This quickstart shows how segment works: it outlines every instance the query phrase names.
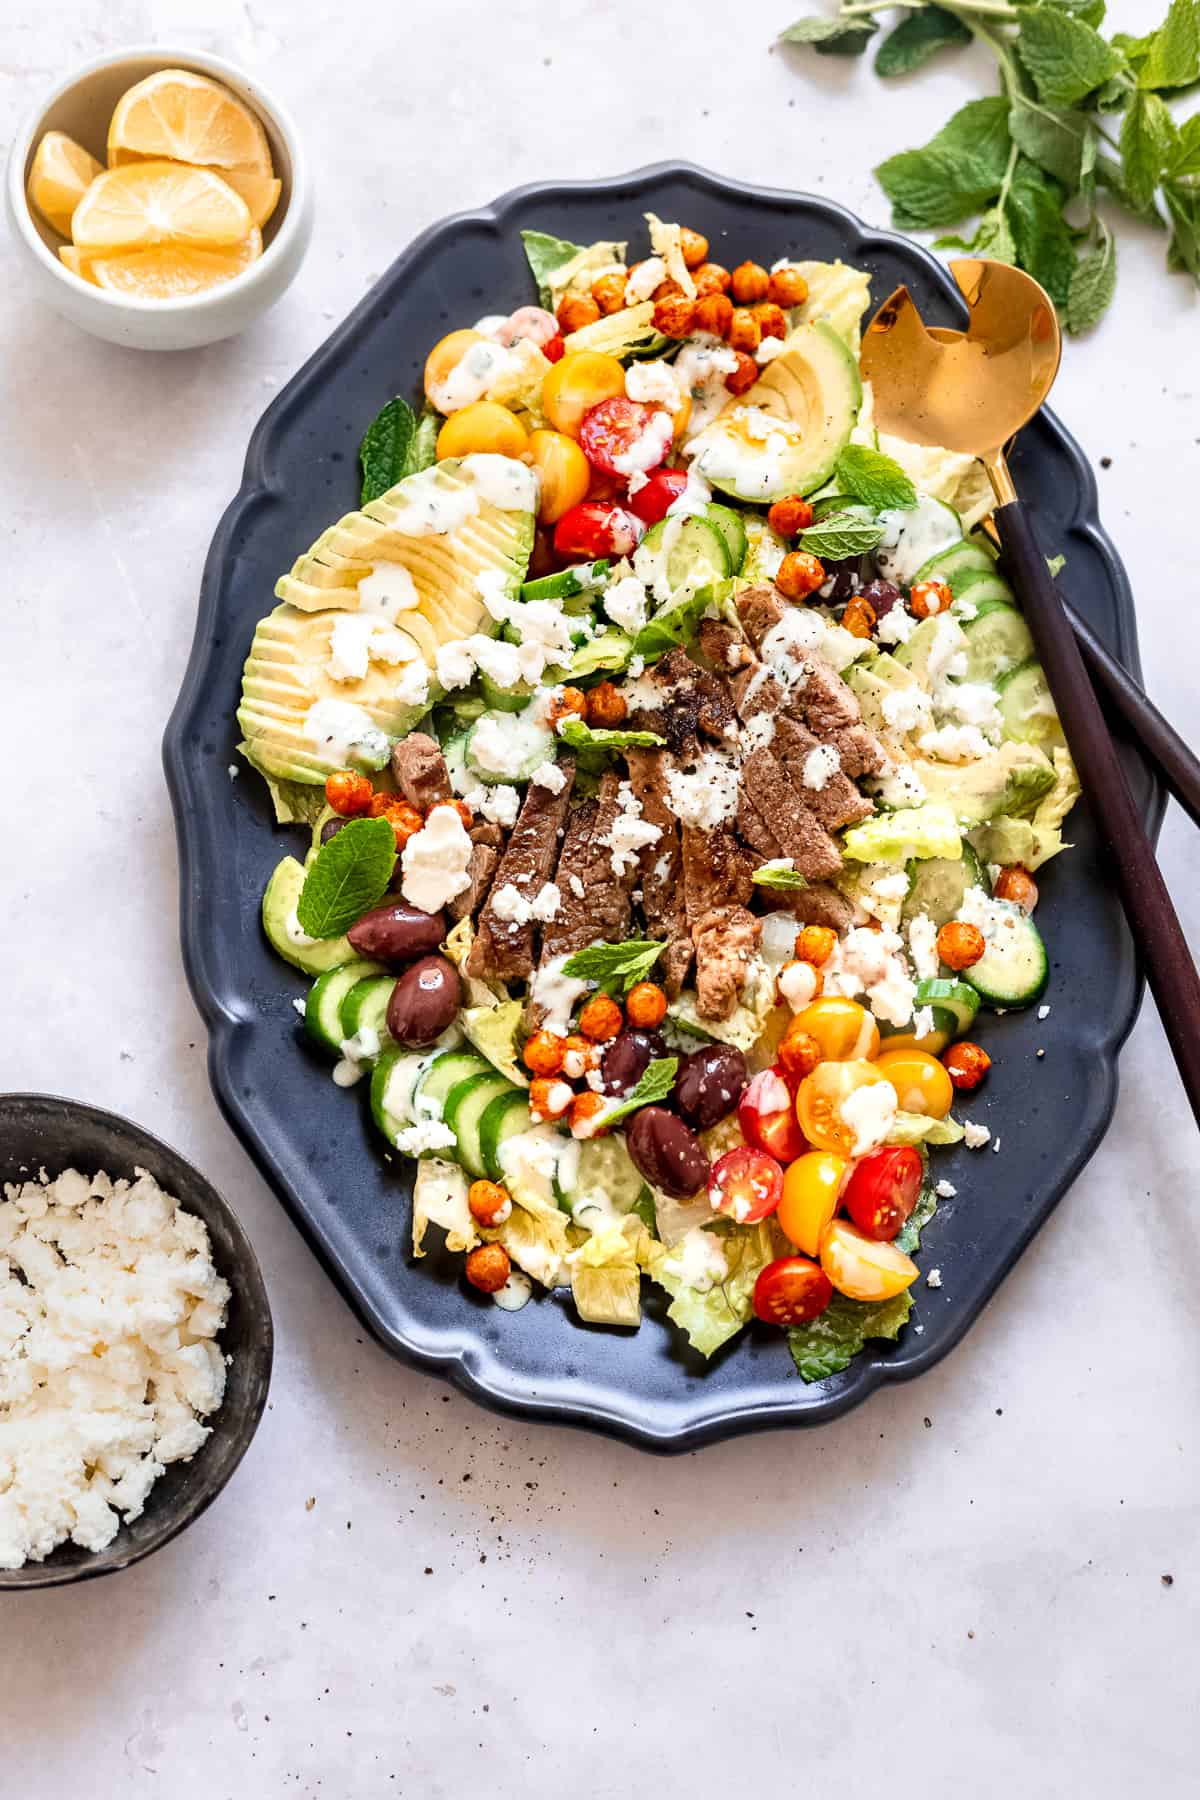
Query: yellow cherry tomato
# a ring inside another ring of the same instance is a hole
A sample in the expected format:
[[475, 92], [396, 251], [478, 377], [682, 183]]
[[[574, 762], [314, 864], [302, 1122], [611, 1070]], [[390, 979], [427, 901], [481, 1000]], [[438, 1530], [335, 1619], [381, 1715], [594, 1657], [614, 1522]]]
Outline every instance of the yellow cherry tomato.
[[821, 1267], [836, 1290], [852, 1299], [875, 1302], [895, 1297], [913, 1284], [919, 1272], [915, 1263], [892, 1243], [869, 1238], [846, 1220], [833, 1219], [822, 1232], [819, 1252]]
[[494, 401], [480, 400], [457, 410], [448, 417], [438, 433], [436, 452], [439, 460], [476, 453], [490, 453], [514, 458], [522, 455], [529, 447], [529, 438], [523, 426], [510, 410]]
[[439, 387], [447, 378], [473, 344], [486, 341], [480, 333], [471, 329], [461, 329], [449, 333], [434, 346], [427, 359], [424, 372], [424, 385], [426, 396], [431, 398], [431, 391]]
[[616, 357], [596, 352], [581, 351], [566, 354], [552, 366], [543, 381], [542, 394], [543, 409], [552, 427], [570, 437], [577, 438], [582, 420], [586, 412], [603, 401], [625, 393], [625, 370]]
[[884, 1052], [874, 1065], [879, 1074], [891, 1083], [896, 1092], [899, 1106], [902, 1110], [941, 1119], [949, 1112], [954, 1096], [953, 1084], [946, 1069], [936, 1057], [921, 1049], [901, 1049]]
[[852, 1126], [843, 1120], [841, 1109], [843, 1104], [860, 1087], [884, 1082], [875, 1064], [864, 1059], [821, 1062], [799, 1085], [796, 1102], [797, 1116], [802, 1132], [815, 1149], [834, 1152], [846, 1158], [852, 1154], [858, 1135]]
[[825, 1227], [836, 1214], [842, 1181], [848, 1165], [846, 1159], [829, 1151], [815, 1150], [803, 1154], [789, 1165], [784, 1172], [783, 1194], [775, 1217], [786, 1235], [799, 1249], [814, 1257], [818, 1254], [821, 1235]]
[[880, 1044], [879, 1030], [872, 1015], [853, 999], [835, 996], [817, 998], [794, 1016], [791, 1029], [812, 1036], [820, 1046], [825, 1060], [873, 1059], [878, 1053]]
[[541, 524], [554, 524], [568, 511], [586, 497], [591, 477], [590, 465], [576, 442], [561, 432], [547, 429], [538, 429], [531, 433], [527, 447], [541, 479], [541, 501], [538, 517]]

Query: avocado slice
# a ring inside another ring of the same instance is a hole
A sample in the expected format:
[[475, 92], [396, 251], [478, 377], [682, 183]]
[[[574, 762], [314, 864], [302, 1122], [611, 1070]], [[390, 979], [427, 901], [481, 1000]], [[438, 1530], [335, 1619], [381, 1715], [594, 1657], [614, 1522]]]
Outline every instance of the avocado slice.
[[273, 872], [263, 896], [262, 911], [264, 931], [274, 950], [291, 965], [309, 974], [319, 974], [353, 960], [357, 954], [345, 936], [333, 939], [309, 940], [300, 933], [295, 914], [306, 871], [300, 862], [290, 856], [283, 859]]
[[1048, 757], [1033, 744], [1004, 741], [985, 757], [964, 765], [947, 765], [917, 757], [910, 765], [921, 781], [929, 798], [948, 800], [963, 827], [973, 828], [1001, 815], [1018, 816], [1031, 813], [1041, 798], [1055, 785], [1055, 771]]
[[800, 326], [787, 340], [787, 348], [770, 362], [754, 385], [727, 406], [692, 442], [689, 449], [696, 472], [720, 490], [746, 502], [767, 503], [789, 494], [807, 494], [821, 487], [831, 476], [853, 430], [862, 400], [862, 388], [856, 358], [831, 325], [818, 321]]

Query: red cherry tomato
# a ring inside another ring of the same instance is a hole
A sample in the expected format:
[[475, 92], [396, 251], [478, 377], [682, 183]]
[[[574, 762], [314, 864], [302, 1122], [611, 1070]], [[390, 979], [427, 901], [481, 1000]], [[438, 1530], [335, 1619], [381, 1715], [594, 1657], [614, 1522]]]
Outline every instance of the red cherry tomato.
[[649, 461], [645, 462], [643, 473], [661, 463], [671, 446], [674, 430], [673, 417], [663, 409], [618, 395], [601, 401], [584, 415], [579, 431], [579, 443], [589, 461], [607, 474], [628, 476], [643, 460], [642, 443], [649, 445]]
[[543, 355], [552, 363], [557, 363], [563, 356], [565, 352], [565, 343], [561, 332], [556, 332], [554, 336], [541, 345]]
[[828, 1306], [833, 1294], [832, 1284], [820, 1265], [803, 1255], [779, 1258], [762, 1269], [755, 1283], [752, 1302], [755, 1315], [766, 1323], [782, 1326], [798, 1325], [816, 1317]]
[[649, 526], [657, 523], [666, 516], [670, 505], [683, 494], [688, 484], [687, 471], [672, 469], [659, 469], [649, 477], [646, 483], [629, 500], [630, 509]]
[[585, 501], [572, 508], [559, 520], [555, 529], [555, 549], [560, 553], [584, 558], [619, 557], [631, 555], [646, 530], [643, 522], [623, 507], [603, 502]]
[[761, 1072], [752, 1079], [743, 1094], [738, 1106], [738, 1124], [749, 1143], [766, 1152], [782, 1164], [790, 1163], [804, 1153], [808, 1146], [798, 1122], [792, 1096], [780, 1070], [773, 1068]]
[[876, 1149], [855, 1164], [844, 1189], [842, 1203], [854, 1223], [866, 1236], [879, 1241], [889, 1241], [895, 1238], [915, 1207], [921, 1190], [923, 1175], [921, 1157], [913, 1146]]
[[755, 1224], [766, 1218], [778, 1207], [783, 1191], [783, 1175], [780, 1165], [763, 1151], [747, 1146], [741, 1146], [720, 1157], [712, 1168], [708, 1190], [710, 1205], [741, 1224]]

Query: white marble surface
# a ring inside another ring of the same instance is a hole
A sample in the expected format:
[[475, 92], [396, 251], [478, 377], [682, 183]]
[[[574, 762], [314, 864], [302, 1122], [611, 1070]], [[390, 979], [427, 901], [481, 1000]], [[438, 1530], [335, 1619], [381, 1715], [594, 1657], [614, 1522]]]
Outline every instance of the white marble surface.
[[[238, 1206], [254, 1237], [274, 1299], [279, 1350], [271, 1411], [227, 1494], [184, 1538], [117, 1581], [8, 1600], [0, 1611], [0, 1793], [50, 1799], [198, 1791], [216, 1798], [571, 1793], [599, 1800], [648, 1786], [665, 1800], [745, 1789], [869, 1795], [1193, 1793], [1198, 1511], [1196, 1140], [1155, 1015], [1147, 1008], [1123, 1056], [1123, 1093], [1109, 1140], [964, 1345], [934, 1373], [816, 1434], [761, 1436], [667, 1462], [582, 1434], [498, 1421], [435, 1381], [392, 1363], [368, 1341], [219, 1117], [205, 1078], [203, 1032], [181, 974], [176, 932], [176, 863], [158, 742], [188, 655], [201, 562], [259, 410], [412, 234], [438, 216], [535, 177], [612, 172], [676, 152], [735, 176], [829, 192], [881, 224], [886, 210], [869, 172], [882, 153], [925, 138], [975, 86], [969, 62], [884, 91], [865, 68], [767, 54], [794, 6], [649, 8], [606, 1], [415, 8], [306, 0], [18, 0], [0, 24], [0, 117], [6, 129], [65, 66], [125, 41], [193, 41], [248, 63], [293, 103], [319, 178], [317, 237], [294, 291], [242, 341], [160, 361], [93, 342], [38, 309], [13, 273], [0, 286], [4, 388], [0, 742], [5, 773], [0, 1087], [68, 1091], [135, 1116], [190, 1154]], [[1135, 579], [1148, 684], [1184, 728], [1196, 722], [1196, 297], [1160, 271], [1161, 245], [1126, 231], [1119, 299], [1099, 334], [1068, 347], [1057, 403], [1091, 454], [1113, 458], [1100, 480], [1105, 516]], [[1196, 839], [1172, 813], [1162, 860], [1186, 921], [1200, 930]], [[1159, 9], [1126, 0], [1110, 9], [1132, 30]]]

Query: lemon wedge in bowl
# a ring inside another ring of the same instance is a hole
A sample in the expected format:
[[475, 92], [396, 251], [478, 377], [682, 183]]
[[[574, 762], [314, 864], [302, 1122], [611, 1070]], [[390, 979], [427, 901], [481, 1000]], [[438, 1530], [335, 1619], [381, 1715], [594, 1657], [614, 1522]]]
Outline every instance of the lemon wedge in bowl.
[[73, 212], [93, 180], [102, 173], [102, 165], [85, 149], [64, 133], [51, 130], [43, 134], [35, 153], [28, 180], [28, 198], [31, 206], [56, 231], [66, 237], [70, 237]]
[[247, 239], [254, 226], [246, 202], [213, 170], [159, 159], [111, 168], [95, 178], [71, 218], [74, 244], [88, 256], [142, 249], [171, 241], [208, 250], [233, 247]]
[[261, 227], [274, 211], [281, 195], [281, 184], [275, 176], [269, 144], [263, 126], [250, 109], [219, 83], [185, 70], [169, 69], [154, 73], [128, 91], [119, 102], [110, 121], [107, 144], [108, 166], [117, 167], [143, 160], [164, 159], [207, 168], [224, 177], [247, 204], [254, 225]]
[[256, 228], [239, 244], [225, 249], [206, 249], [188, 245], [166, 243], [131, 252], [90, 258], [78, 272], [104, 290], [131, 298], [163, 300], [183, 298], [228, 281], [250, 266], [262, 253], [261, 235]]

